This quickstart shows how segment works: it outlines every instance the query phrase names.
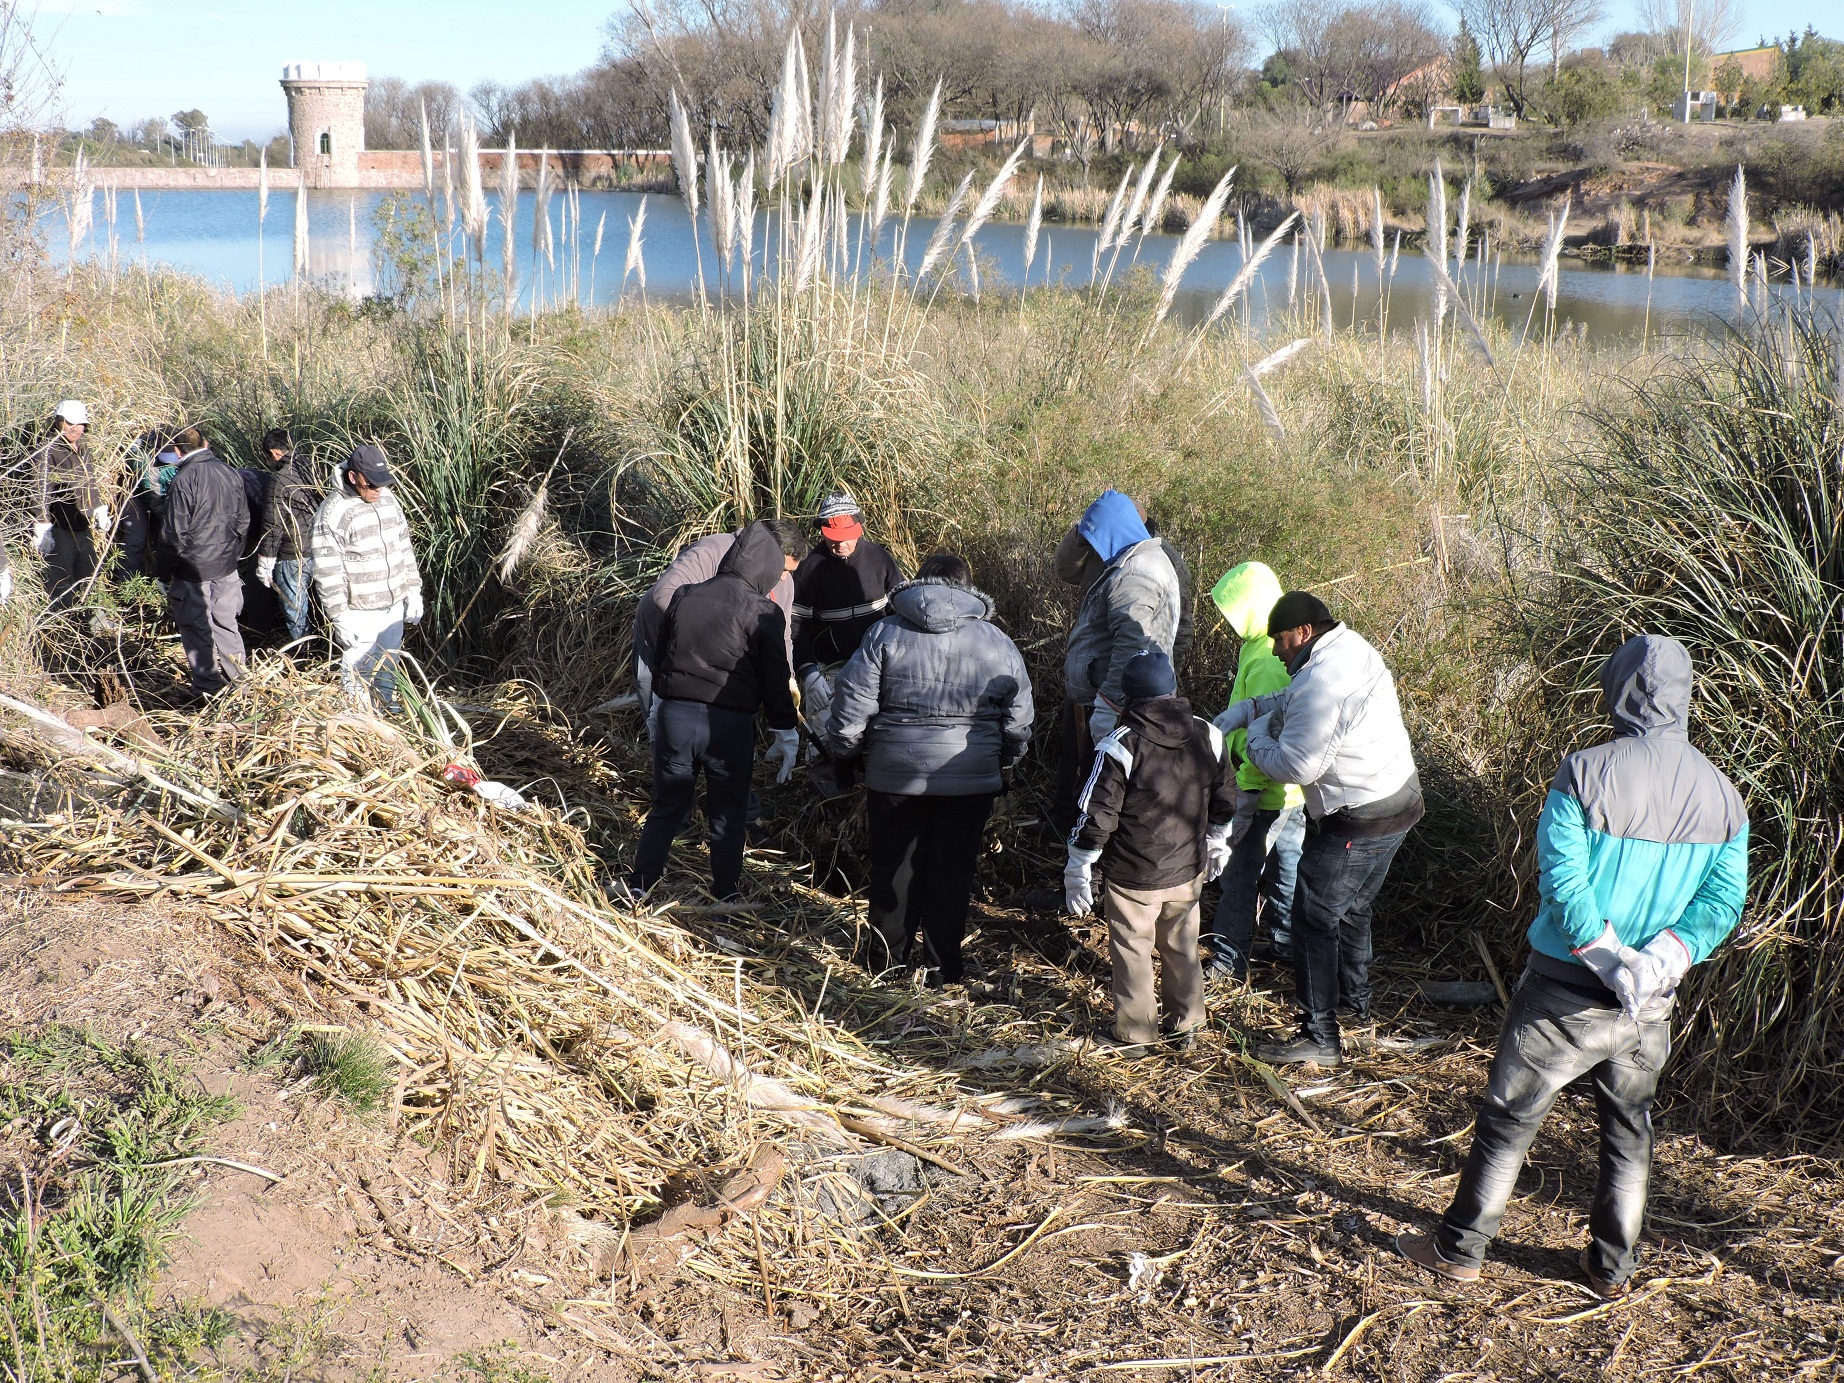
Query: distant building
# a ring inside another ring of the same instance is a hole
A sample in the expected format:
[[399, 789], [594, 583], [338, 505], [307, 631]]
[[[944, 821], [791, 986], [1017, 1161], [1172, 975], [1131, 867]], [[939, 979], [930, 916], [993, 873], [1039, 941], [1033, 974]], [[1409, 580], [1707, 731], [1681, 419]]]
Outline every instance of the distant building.
[[360, 62], [294, 63], [284, 66], [281, 82], [288, 103], [292, 166], [303, 171], [309, 187], [353, 186], [358, 181], [359, 157], [364, 148], [364, 98], [368, 83], [365, 64]]
[[1431, 130], [1442, 124], [1496, 130], [1515, 130], [1517, 122], [1516, 114], [1487, 103], [1474, 106], [1450, 105], [1431, 106], [1428, 111], [1428, 125]]
[[[1711, 73], [1720, 74], [1723, 68], [1733, 63], [1743, 80], [1765, 83], [1771, 81], [1778, 75], [1783, 57], [1782, 50], [1776, 45], [1770, 45], [1712, 55], [1709, 60]], [[1738, 93], [1725, 91], [1726, 98], [1733, 100]]]
[[1681, 93], [1673, 107], [1672, 116], [1677, 121], [1715, 121], [1721, 96], [1715, 91], [1692, 91]]
[[1793, 105], [1781, 104], [1778, 109], [1777, 122], [1800, 122], [1807, 120], [1807, 113], [1802, 105], [1797, 104]]

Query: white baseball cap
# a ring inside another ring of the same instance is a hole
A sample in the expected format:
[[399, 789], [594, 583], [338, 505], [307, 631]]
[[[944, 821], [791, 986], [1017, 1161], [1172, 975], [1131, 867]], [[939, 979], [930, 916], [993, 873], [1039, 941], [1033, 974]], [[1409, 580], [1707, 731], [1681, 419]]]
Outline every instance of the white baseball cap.
[[58, 405], [55, 416], [66, 422], [88, 426], [89, 420], [86, 405], [82, 400], [66, 399]]

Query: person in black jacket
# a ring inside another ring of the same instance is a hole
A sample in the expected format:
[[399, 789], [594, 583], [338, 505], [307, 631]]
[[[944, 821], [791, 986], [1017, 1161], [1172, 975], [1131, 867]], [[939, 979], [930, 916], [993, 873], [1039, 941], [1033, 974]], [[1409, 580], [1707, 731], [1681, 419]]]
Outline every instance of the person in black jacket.
[[80, 400], [63, 400], [54, 415], [52, 436], [33, 457], [37, 492], [34, 510], [34, 545], [46, 561], [45, 586], [53, 610], [64, 609], [85, 593], [98, 565], [93, 533], [109, 534], [112, 517], [84, 440], [88, 425], [87, 406]]
[[744, 528], [710, 580], [681, 587], [666, 610], [653, 652], [655, 704], [651, 719], [653, 798], [640, 838], [630, 885], [644, 891], [662, 876], [673, 841], [690, 816], [699, 771], [705, 776], [704, 802], [715, 896], [723, 900], [738, 897], [745, 843], [744, 828], [754, 755], [756, 711], [764, 710], [774, 738], [770, 758], [779, 762], [778, 782], [788, 781], [798, 752], [797, 716], [786, 652], [784, 615], [769, 597], [785, 571], [785, 554], [771, 527], [759, 521]]
[[864, 536], [863, 513], [849, 492], [842, 489], [829, 494], [818, 513], [819, 543], [800, 564], [794, 575], [793, 664], [801, 695], [801, 710], [811, 726], [824, 726], [831, 697], [831, 673], [854, 655], [868, 630], [887, 613], [891, 592], [904, 582], [901, 570], [885, 548]]
[[237, 623], [244, 597], [238, 568], [251, 522], [244, 486], [240, 474], [215, 456], [198, 427], [186, 427], [175, 439], [181, 460], [169, 486], [157, 569], [168, 581], [169, 608], [187, 656], [194, 694], [211, 695], [244, 676], [245, 649]]
[[[1230, 855], [1229, 833], [1237, 801], [1236, 766], [1220, 732], [1178, 696], [1171, 661], [1157, 648], [1129, 660], [1121, 684], [1126, 705], [1119, 726], [1100, 742], [1078, 804], [1079, 815], [1071, 835], [1064, 882], [1069, 913], [1085, 915], [1094, 902], [1094, 868], [1101, 863], [1106, 879], [1102, 911], [1109, 925], [1113, 965], [1114, 1025], [1102, 1045], [1140, 1048], [1159, 1040], [1161, 999], [1165, 1010], [1162, 1032], [1185, 1047], [1206, 1018], [1199, 950], [1200, 899], [1203, 883], [1220, 874]], [[1161, 985], [1155, 994], [1152, 960], [1155, 945], [1161, 960]]]
[[325, 496], [325, 487], [316, 483], [310, 461], [295, 455], [293, 439], [287, 429], [277, 428], [265, 433], [260, 446], [274, 469], [267, 493], [257, 552], [256, 580], [274, 590], [282, 609], [291, 642], [306, 637], [309, 617], [309, 597], [312, 581], [312, 530], [315, 513]]

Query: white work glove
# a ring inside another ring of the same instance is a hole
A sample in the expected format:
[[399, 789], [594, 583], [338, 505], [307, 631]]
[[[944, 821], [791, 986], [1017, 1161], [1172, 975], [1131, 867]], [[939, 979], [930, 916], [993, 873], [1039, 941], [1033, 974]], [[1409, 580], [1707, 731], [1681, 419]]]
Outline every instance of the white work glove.
[[414, 626], [421, 622], [424, 612], [423, 598], [420, 589], [408, 594], [405, 600], [404, 622], [406, 626]]
[[1092, 743], [1098, 744], [1117, 728], [1119, 721], [1119, 714], [1113, 707], [1104, 702], [1098, 701], [1092, 711], [1089, 723]]
[[492, 805], [501, 809], [515, 811], [522, 810], [528, 805], [526, 800], [519, 792], [503, 782], [488, 780], [483, 780], [473, 784], [472, 789], [474, 793]]
[[264, 556], [258, 558], [255, 570], [256, 580], [264, 587], [273, 588], [273, 577], [277, 562], [276, 557]]
[[1673, 932], [1667, 931], [1658, 935], [1642, 949], [1623, 948], [1621, 969], [1616, 974], [1616, 988], [1628, 1017], [1650, 1021], [1661, 1019], [1668, 1014], [1680, 981], [1691, 966], [1690, 952]]
[[1611, 924], [1604, 922], [1603, 931], [1593, 942], [1573, 950], [1572, 954], [1585, 965], [1610, 989], [1615, 989], [1615, 976], [1622, 963], [1622, 953], [1631, 950], [1622, 944]]
[[1223, 735], [1228, 736], [1238, 731], [1247, 729], [1255, 717], [1256, 703], [1253, 698], [1244, 698], [1231, 704], [1214, 718], [1213, 724]]
[[1070, 846], [1063, 876], [1064, 884], [1065, 912], [1074, 916], [1087, 916], [1094, 905], [1094, 890], [1093, 869], [1101, 854], [1100, 850], [1083, 850]]
[[816, 665], [808, 668], [800, 678], [801, 711], [810, 724], [821, 724], [829, 709], [832, 697], [832, 685], [821, 669]]
[[13, 589], [13, 579], [10, 569], [0, 570], [0, 605], [6, 604], [10, 599]]
[[107, 503], [97, 506], [89, 512], [89, 518], [93, 529], [99, 531], [108, 531], [111, 525], [111, 512]]
[[1231, 823], [1225, 823], [1220, 826], [1210, 827], [1205, 836], [1206, 854], [1204, 875], [1205, 881], [1213, 881], [1220, 877], [1229, 862], [1233, 847]]
[[339, 612], [332, 617], [332, 631], [337, 642], [342, 650], [351, 649], [357, 645], [361, 637], [352, 617], [352, 612], [348, 610]]
[[771, 745], [767, 755], [767, 760], [778, 765], [775, 782], [783, 785], [791, 779], [800, 749], [800, 739], [798, 728], [771, 731]]
[[33, 546], [41, 556], [50, 557], [55, 552], [55, 541], [52, 534], [53, 525], [48, 522], [34, 522], [33, 527]]

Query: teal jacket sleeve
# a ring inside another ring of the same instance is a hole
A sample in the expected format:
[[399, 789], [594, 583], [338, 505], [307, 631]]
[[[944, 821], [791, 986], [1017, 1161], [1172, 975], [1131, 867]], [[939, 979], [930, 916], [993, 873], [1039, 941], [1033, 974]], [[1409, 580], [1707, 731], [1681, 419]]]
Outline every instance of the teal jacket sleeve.
[[1572, 796], [1551, 789], [1536, 827], [1540, 891], [1544, 899], [1558, 904], [1563, 929], [1572, 950], [1593, 943], [1607, 923], [1593, 887], [1587, 825], [1581, 805]]
[[1679, 919], [1670, 929], [1688, 950], [1694, 964], [1703, 961], [1726, 939], [1738, 922], [1746, 898], [1748, 828], [1744, 825], [1739, 834], [1721, 847], [1709, 872]]

